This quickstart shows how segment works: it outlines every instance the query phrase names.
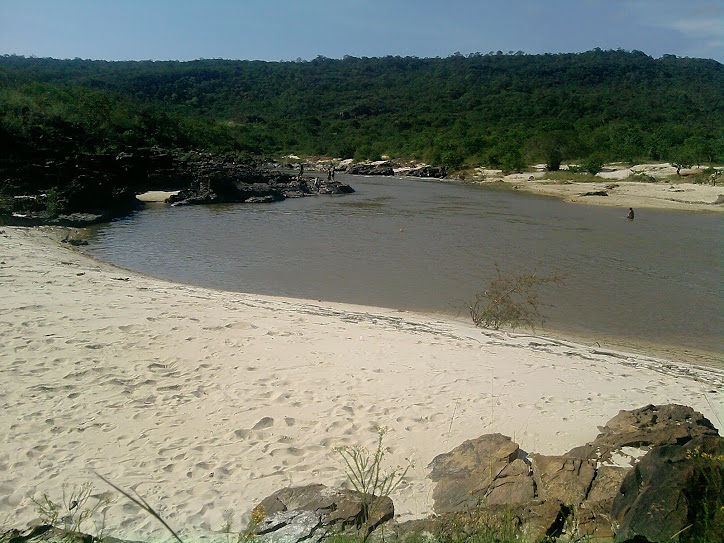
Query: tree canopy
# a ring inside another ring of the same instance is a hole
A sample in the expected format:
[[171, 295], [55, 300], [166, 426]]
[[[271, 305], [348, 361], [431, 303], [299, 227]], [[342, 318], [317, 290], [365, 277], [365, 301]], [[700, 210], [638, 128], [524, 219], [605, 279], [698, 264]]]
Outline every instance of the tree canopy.
[[553, 169], [563, 160], [662, 160], [700, 163], [724, 160], [724, 67], [715, 61], [670, 56], [656, 60], [640, 52], [594, 50], [579, 54], [458, 54], [445, 58], [387, 57], [329, 59], [321, 56], [311, 61], [277, 62], [221, 60], [120, 62], [34, 58], [7, 55], [0, 57], [0, 144], [17, 158], [38, 150], [59, 154], [121, 149], [129, 145], [195, 148], [261, 155], [289, 153], [375, 160], [383, 155], [419, 159], [454, 168], [473, 163], [515, 169], [532, 162], [547, 162]]

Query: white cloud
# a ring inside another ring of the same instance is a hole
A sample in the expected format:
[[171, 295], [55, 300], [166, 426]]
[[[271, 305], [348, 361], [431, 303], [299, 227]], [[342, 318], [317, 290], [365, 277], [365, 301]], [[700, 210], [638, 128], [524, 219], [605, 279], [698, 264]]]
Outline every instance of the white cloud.
[[694, 18], [684, 19], [676, 21], [672, 21], [671, 26], [688, 36], [693, 38], [714, 37], [720, 36], [724, 37], [724, 21], [720, 18], [710, 18]]

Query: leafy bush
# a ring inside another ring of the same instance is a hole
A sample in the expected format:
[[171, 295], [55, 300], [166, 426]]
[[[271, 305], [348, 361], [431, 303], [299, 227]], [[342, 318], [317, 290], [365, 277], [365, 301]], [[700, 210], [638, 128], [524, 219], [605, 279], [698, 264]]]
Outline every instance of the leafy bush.
[[584, 164], [584, 168], [586, 172], [590, 173], [591, 175], [595, 175], [599, 173], [603, 169], [604, 161], [600, 157], [596, 156], [590, 156]]
[[62, 213], [65, 209], [66, 203], [64, 199], [62, 198], [60, 190], [56, 187], [52, 187], [46, 194], [45, 203], [45, 207], [47, 212], [52, 216], [56, 216]]

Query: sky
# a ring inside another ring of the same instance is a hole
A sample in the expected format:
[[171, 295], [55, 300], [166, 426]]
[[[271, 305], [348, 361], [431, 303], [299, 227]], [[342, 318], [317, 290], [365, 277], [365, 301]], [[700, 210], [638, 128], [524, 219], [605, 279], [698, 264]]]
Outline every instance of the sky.
[[248, 59], [273, 61], [351, 56], [374, 57], [390, 55], [432, 57], [495, 51], [522, 51], [529, 54], [588, 51], [595, 48], [639, 50], [657, 59], [664, 54], [715, 59], [724, 64], [724, 0], [235, 0], [0, 0], [0, 53], [42, 57], [117, 60], [190, 60], [202, 58]]

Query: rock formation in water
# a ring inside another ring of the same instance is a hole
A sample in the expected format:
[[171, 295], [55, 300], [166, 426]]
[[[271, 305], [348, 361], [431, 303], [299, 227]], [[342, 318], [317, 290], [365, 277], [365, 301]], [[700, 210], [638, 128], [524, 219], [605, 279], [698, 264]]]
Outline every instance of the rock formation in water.
[[187, 187], [169, 199], [169, 203], [176, 205], [209, 204], [214, 203], [265, 203], [291, 198], [322, 194], [342, 194], [354, 192], [351, 187], [340, 182], [312, 177], [299, 176], [277, 171], [252, 164], [218, 160], [208, 156], [201, 160], [187, 163], [187, 174], [192, 178]]
[[102, 153], [70, 156], [63, 160], [48, 160], [43, 162], [3, 161], [0, 167], [0, 183], [3, 189], [3, 197], [0, 201], [0, 224], [53, 224], [79, 226], [125, 216], [144, 205], [134, 196], [147, 190], [182, 189], [182, 195], [174, 200], [178, 204], [229, 202], [270, 202], [286, 198], [317, 194], [340, 194], [354, 192], [349, 186], [337, 182], [311, 178], [300, 178], [277, 172], [258, 163], [238, 161], [237, 157], [210, 153], [168, 151], [158, 148], [136, 148], [113, 154]]

